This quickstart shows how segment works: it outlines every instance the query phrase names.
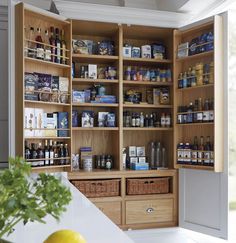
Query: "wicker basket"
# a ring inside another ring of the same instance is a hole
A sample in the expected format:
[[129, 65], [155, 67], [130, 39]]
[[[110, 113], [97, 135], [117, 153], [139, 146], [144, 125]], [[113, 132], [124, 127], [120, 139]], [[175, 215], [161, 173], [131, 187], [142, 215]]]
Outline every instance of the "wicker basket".
[[120, 194], [120, 180], [118, 179], [113, 179], [109, 180], [75, 180], [70, 182], [82, 193], [87, 197], [102, 197], [119, 196]]
[[169, 177], [165, 177], [161, 178], [143, 178], [127, 179], [127, 194], [130, 195], [135, 195], [156, 194], [160, 194], [169, 193]]

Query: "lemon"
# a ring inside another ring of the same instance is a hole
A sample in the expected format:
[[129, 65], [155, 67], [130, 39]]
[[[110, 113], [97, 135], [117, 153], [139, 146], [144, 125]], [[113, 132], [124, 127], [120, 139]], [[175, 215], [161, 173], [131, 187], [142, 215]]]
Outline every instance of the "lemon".
[[86, 242], [82, 235], [74, 231], [70, 230], [60, 230], [51, 234], [44, 242], [45, 243], [86, 243]]

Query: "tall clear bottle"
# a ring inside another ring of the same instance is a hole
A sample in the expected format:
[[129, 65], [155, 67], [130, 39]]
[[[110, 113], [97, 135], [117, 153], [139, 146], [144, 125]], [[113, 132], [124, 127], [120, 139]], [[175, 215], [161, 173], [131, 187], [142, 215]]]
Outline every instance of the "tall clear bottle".
[[155, 169], [158, 168], [162, 167], [161, 160], [161, 143], [159, 142], [158, 141], [156, 145], [155, 160]]
[[150, 142], [149, 147], [149, 165], [151, 169], [155, 169], [155, 142]]

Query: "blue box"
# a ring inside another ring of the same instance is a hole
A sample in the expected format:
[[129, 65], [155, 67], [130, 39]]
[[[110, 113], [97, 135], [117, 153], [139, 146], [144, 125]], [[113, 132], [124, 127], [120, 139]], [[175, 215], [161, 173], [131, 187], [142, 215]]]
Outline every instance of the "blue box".
[[131, 169], [134, 170], [149, 170], [149, 164], [147, 163], [131, 163]]
[[72, 127], [79, 127], [79, 122], [78, 111], [77, 110], [73, 110], [72, 113]]
[[[69, 127], [68, 112], [57, 112], [57, 128], [60, 129], [68, 129]], [[57, 135], [59, 137], [68, 137], [69, 135], [69, 131], [67, 130], [58, 130]]]

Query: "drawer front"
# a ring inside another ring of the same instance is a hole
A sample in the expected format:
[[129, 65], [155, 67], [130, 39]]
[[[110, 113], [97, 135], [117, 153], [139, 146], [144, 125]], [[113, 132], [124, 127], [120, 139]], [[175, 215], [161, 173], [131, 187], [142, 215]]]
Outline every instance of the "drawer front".
[[126, 204], [126, 224], [150, 223], [157, 223], [173, 221], [173, 205], [174, 207], [173, 199], [160, 199], [156, 200], [152, 200], [132, 201], [127, 201]]
[[94, 204], [107, 216], [116, 224], [121, 224], [121, 202], [95, 202]]

